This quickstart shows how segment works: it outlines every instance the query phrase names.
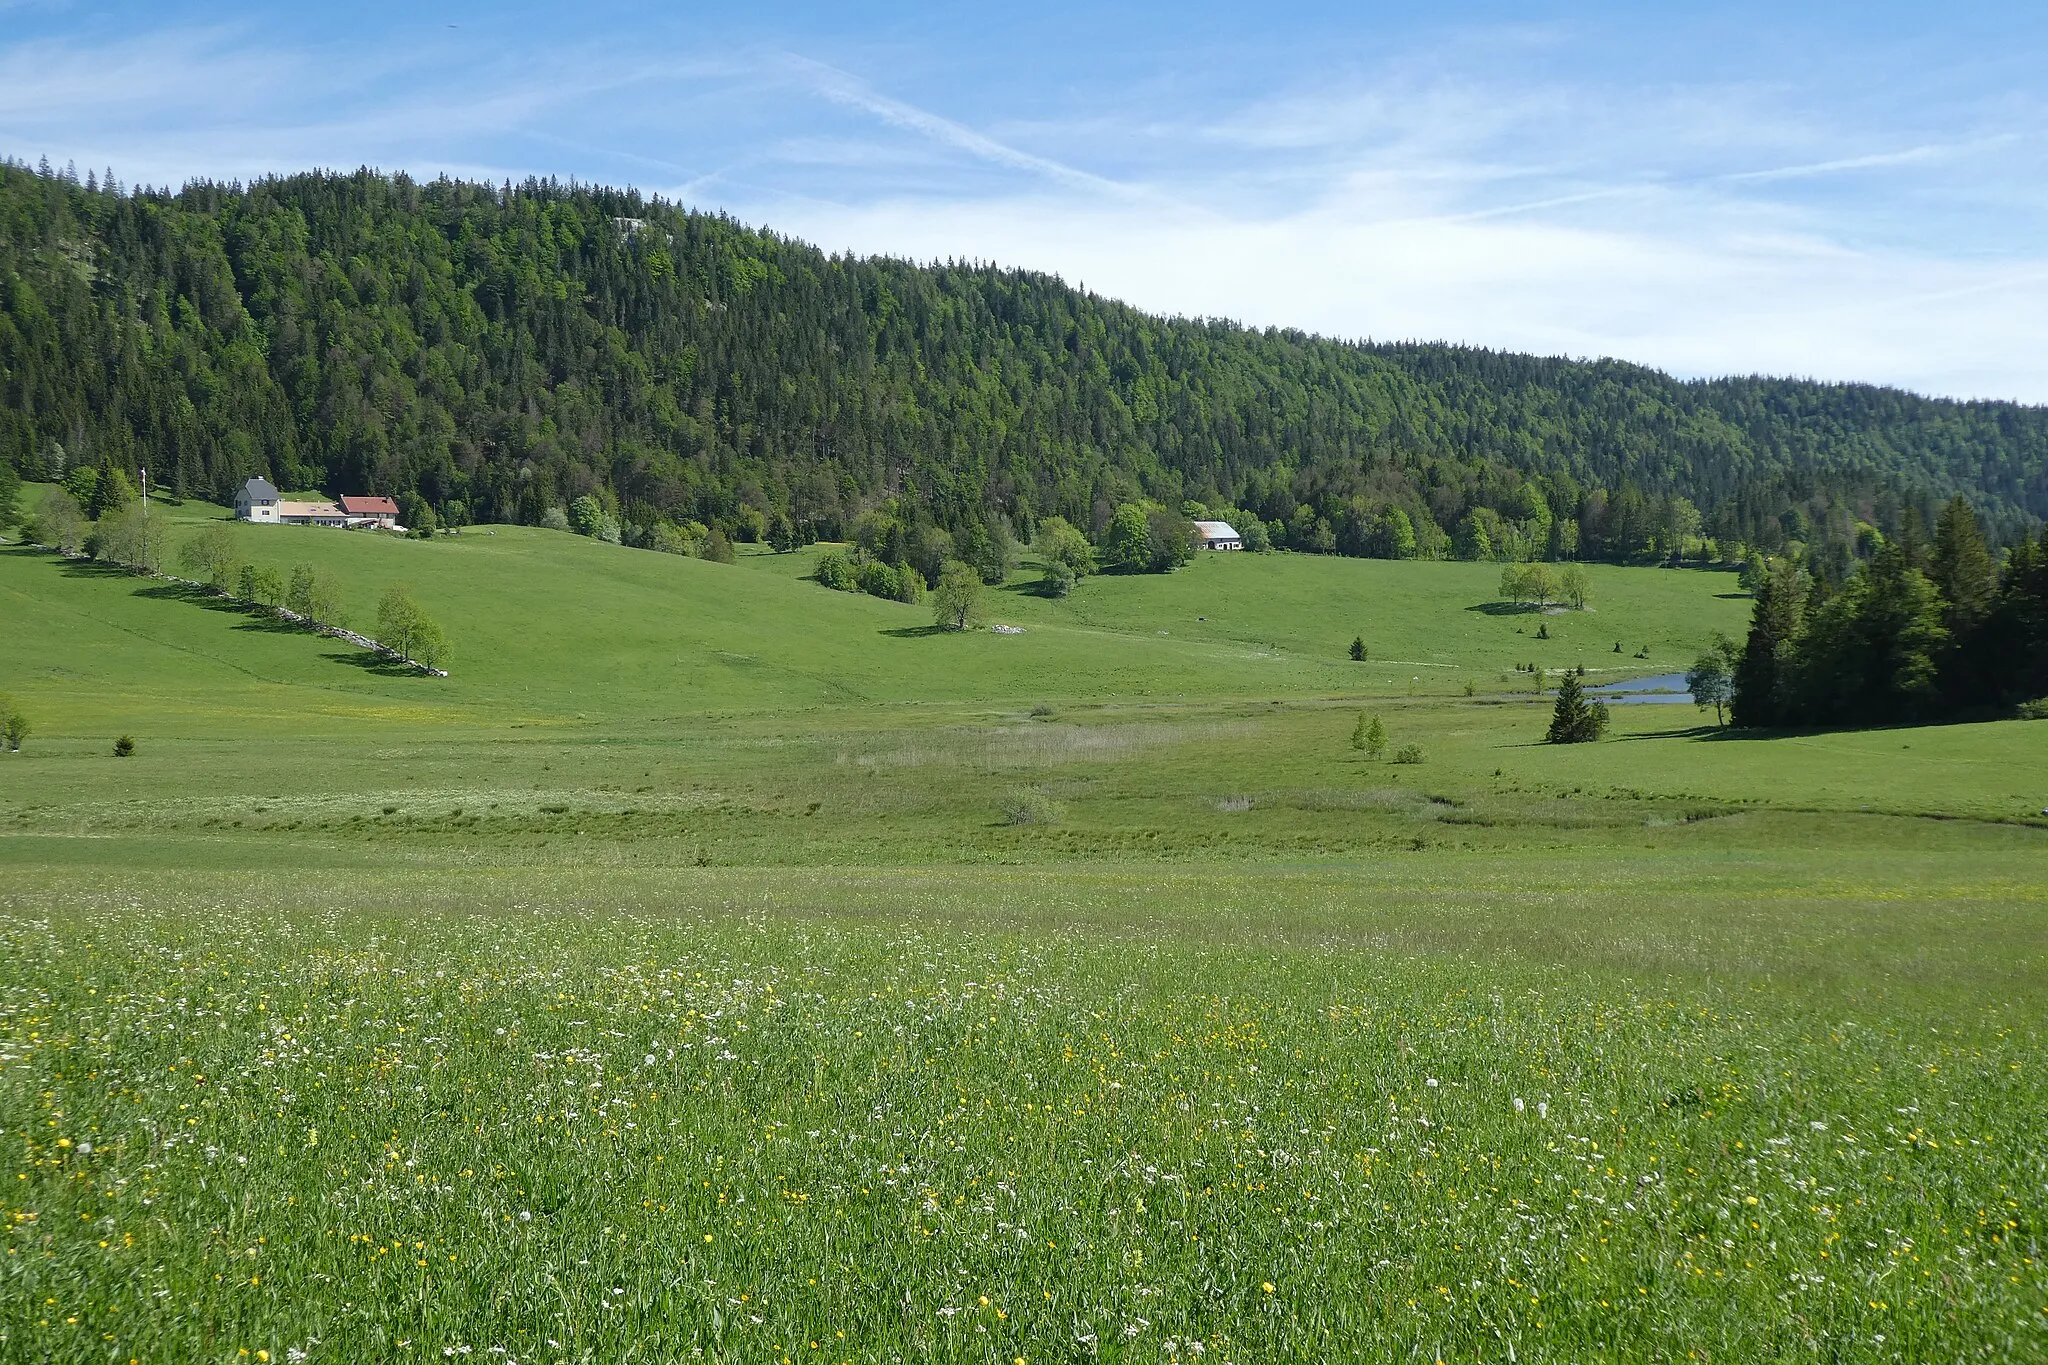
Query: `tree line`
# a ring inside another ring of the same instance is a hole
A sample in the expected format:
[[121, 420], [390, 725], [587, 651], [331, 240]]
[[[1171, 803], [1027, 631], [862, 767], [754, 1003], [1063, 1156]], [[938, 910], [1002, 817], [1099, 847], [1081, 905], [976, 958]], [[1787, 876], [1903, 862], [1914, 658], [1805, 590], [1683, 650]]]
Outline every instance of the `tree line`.
[[1972, 497], [1995, 544], [2015, 544], [2048, 510], [2048, 413], [2035, 407], [1927, 399], [1882, 388], [1749, 378], [1690, 383], [1622, 362], [1545, 359], [1452, 346], [1354, 344], [1212, 320], [1153, 317], [1034, 272], [836, 255], [635, 192], [544, 180], [494, 185], [355, 172], [135, 190], [105, 177], [0, 164], [0, 477], [60, 481], [82, 468], [222, 501], [254, 473], [287, 487], [401, 496], [412, 521], [567, 523], [570, 508], [623, 543], [691, 552], [719, 539], [788, 545], [853, 536], [862, 516], [879, 510], [917, 537], [1028, 541], [1055, 515], [1102, 545], [1123, 506], [1231, 508], [1239, 529], [1296, 551], [1395, 557], [1650, 561], [1794, 556], [1839, 586], [1905, 523], [1956, 492]]
[[1839, 586], [1790, 558], [1771, 561], [1757, 586], [1747, 640], [1726, 647], [1734, 724], [1747, 727], [1873, 725], [2002, 713], [2048, 697], [2048, 530], [2013, 544], [2001, 563], [1992, 554], [1970, 502], [1958, 496], [1942, 508], [1930, 537], [1910, 518], [1900, 537], [1883, 544]]

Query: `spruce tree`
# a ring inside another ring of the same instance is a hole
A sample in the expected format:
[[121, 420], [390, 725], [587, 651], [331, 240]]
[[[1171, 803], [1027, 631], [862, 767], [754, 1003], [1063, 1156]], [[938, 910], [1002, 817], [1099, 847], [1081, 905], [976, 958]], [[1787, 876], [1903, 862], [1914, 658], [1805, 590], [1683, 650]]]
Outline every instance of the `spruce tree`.
[[1780, 724], [1788, 662], [1803, 621], [1804, 594], [1797, 569], [1788, 562], [1775, 562], [1755, 595], [1750, 629], [1735, 672], [1731, 722], [1738, 727], [1765, 727]]
[[1555, 744], [1590, 742], [1599, 739], [1608, 721], [1604, 705], [1587, 702], [1578, 670], [1566, 670], [1560, 684], [1546, 741]]
[[1933, 549], [1925, 569], [1945, 600], [1945, 623], [1952, 632], [1968, 631], [1981, 619], [1991, 604], [1996, 588], [1996, 568], [1984, 540], [1975, 513], [1967, 499], [1959, 495], [1946, 504], [1938, 517]]

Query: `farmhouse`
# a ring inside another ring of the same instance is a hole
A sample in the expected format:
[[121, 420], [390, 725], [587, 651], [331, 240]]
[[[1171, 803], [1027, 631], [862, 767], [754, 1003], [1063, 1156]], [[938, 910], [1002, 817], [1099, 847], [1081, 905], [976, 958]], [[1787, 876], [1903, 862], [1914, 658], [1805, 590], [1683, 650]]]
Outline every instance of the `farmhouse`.
[[381, 496], [342, 495], [338, 500], [342, 512], [348, 516], [350, 526], [370, 526], [382, 529], [398, 529], [399, 509], [392, 498]]
[[402, 529], [398, 524], [399, 509], [389, 497], [344, 495], [336, 501], [286, 501], [281, 499], [277, 489], [265, 479], [256, 477], [248, 480], [236, 496], [235, 514], [238, 519], [253, 522], [355, 528]]
[[277, 489], [262, 477], [256, 477], [248, 480], [236, 496], [235, 513], [238, 520], [274, 523], [279, 520], [279, 494]]
[[1201, 549], [1234, 551], [1243, 549], [1243, 541], [1238, 532], [1228, 523], [1219, 521], [1197, 520], [1194, 524], [1199, 545]]

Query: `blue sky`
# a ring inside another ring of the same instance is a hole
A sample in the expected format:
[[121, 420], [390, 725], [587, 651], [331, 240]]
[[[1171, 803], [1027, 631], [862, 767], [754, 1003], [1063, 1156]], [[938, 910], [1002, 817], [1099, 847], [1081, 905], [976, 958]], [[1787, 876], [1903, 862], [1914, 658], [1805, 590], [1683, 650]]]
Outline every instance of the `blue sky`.
[[1762, 371], [1878, 381], [1949, 395], [2048, 400], [2048, 6], [1367, 4], [931, 6], [381, 3], [337, 7], [0, 0], [0, 152], [158, 184], [357, 164], [497, 179], [543, 174], [633, 185], [839, 249], [1042, 268], [1148, 308], [1359, 337], [1444, 339], [1547, 353], [1620, 356], [1691, 375]]

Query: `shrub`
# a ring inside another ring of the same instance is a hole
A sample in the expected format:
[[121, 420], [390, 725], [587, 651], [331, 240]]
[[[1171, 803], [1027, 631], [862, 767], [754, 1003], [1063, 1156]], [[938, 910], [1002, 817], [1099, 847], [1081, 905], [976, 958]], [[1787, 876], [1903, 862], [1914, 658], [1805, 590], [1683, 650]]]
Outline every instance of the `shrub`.
[[19, 752], [23, 741], [31, 731], [30, 722], [11, 696], [0, 694], [0, 739], [4, 741], [10, 752]]
[[1392, 761], [1397, 764], [1421, 764], [1424, 760], [1424, 754], [1422, 748], [1415, 744], [1407, 744], [1396, 751]]
[[856, 575], [845, 555], [835, 549], [820, 554], [814, 573], [815, 581], [828, 588], [845, 592], [858, 591], [860, 586]]
[[565, 508], [551, 504], [542, 511], [539, 524], [546, 529], [566, 532], [572, 530]]
[[123, 758], [133, 755], [136, 750], [136, 741], [130, 736], [124, 734], [116, 739], [113, 748], [113, 752], [116, 757]]
[[858, 585], [860, 590], [869, 595], [890, 600], [898, 600], [902, 592], [901, 576], [894, 567], [883, 562], [871, 560], [861, 566], [858, 572]]
[[2048, 698], [2043, 698], [2019, 704], [2017, 711], [2020, 718], [2034, 720], [2048, 720]]
[[1070, 595], [1077, 581], [1076, 571], [1066, 563], [1056, 560], [1048, 560], [1038, 586], [1039, 595], [1051, 598], [1064, 598]]
[[1033, 791], [1023, 791], [1011, 794], [1001, 806], [1005, 824], [1013, 826], [1050, 825], [1058, 823], [1064, 812], [1060, 805], [1042, 793]]
[[27, 529], [29, 539], [69, 555], [76, 555], [83, 546], [86, 530], [85, 518], [78, 499], [65, 488], [56, 488], [47, 493]]

